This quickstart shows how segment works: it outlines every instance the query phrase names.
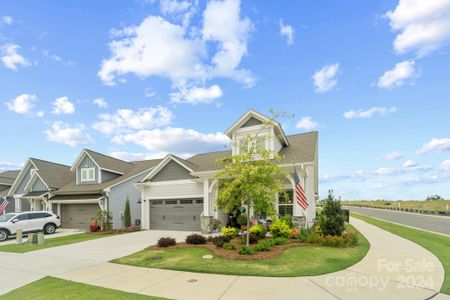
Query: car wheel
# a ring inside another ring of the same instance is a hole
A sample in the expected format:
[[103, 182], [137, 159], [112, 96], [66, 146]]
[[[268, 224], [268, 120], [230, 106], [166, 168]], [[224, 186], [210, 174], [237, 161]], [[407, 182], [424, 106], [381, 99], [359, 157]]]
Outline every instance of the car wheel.
[[44, 233], [47, 234], [54, 234], [56, 230], [56, 226], [53, 224], [48, 224], [46, 225], [45, 225], [44, 229]]
[[5, 241], [8, 237], [9, 235], [7, 231], [5, 230], [0, 229], [0, 242]]

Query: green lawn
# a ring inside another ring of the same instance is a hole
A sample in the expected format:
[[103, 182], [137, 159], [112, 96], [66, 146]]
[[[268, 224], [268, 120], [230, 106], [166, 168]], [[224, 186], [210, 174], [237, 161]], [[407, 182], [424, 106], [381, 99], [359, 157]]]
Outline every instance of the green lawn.
[[[202, 248], [164, 249], [146, 250], [112, 261], [115, 263], [144, 267], [196, 272], [236, 275], [266, 276], [270, 277], [316, 275], [333, 272], [344, 269], [360, 261], [366, 254], [369, 248], [369, 242], [360, 234], [360, 243], [357, 247], [351, 248], [334, 248], [314, 246], [302, 246], [288, 249], [280, 256], [274, 259], [258, 260], [232, 260], [215, 257], [212, 259], [205, 259], [201, 257], [206, 254], [212, 254], [209, 249]], [[355, 230], [353, 227], [348, 230]]]
[[80, 234], [75, 234], [61, 237], [49, 238], [45, 240], [45, 244], [41, 246], [28, 244], [19, 244], [21, 245], [16, 244], [0, 245], [0, 252], [6, 252], [23, 253], [48, 248], [65, 245], [91, 240], [99, 238], [108, 237], [113, 234], [102, 234], [82, 233], [78, 233]]
[[110, 300], [141, 300], [164, 299], [155, 297], [147, 296], [119, 291], [105, 288], [68, 281], [52, 277], [46, 277], [42, 279], [29, 284], [13, 291], [0, 297], [1, 300], [33, 299], [34, 300], [82, 300], [86, 299], [93, 300], [101, 300], [105, 299]]
[[367, 216], [355, 213], [351, 213], [351, 216], [357, 218], [395, 234], [412, 241], [420, 245], [436, 255], [443, 265], [445, 272], [445, 277], [441, 292], [450, 295], [450, 238], [440, 235], [418, 229], [415, 229], [384, 221]]
[[381, 200], [358, 200], [346, 201], [341, 201], [342, 205], [357, 206], [365, 206], [379, 208], [391, 208], [395, 209], [399, 208], [420, 210], [439, 211], [445, 212], [448, 206], [450, 206], [450, 200], [430, 200], [426, 201], [416, 200], [399, 200], [395, 201]]

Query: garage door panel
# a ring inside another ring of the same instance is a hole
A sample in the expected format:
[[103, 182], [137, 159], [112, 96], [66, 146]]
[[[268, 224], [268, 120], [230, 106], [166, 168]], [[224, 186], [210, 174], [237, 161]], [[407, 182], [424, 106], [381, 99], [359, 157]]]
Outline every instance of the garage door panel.
[[176, 200], [170, 199], [172, 200], [152, 200], [150, 207], [150, 229], [171, 230], [184, 230], [195, 231], [200, 230], [200, 216], [203, 210], [203, 199], [184, 199]]
[[64, 228], [79, 229], [88, 230], [90, 223], [91, 219], [96, 217], [97, 212], [99, 208], [98, 204], [61, 204], [61, 217], [62, 227]]

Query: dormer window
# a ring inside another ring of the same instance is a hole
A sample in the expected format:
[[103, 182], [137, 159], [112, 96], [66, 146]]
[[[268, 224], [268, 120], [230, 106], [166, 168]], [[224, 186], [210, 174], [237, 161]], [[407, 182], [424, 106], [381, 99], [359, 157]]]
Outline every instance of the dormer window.
[[264, 137], [260, 136], [259, 136], [255, 138], [248, 137], [244, 137], [239, 140], [239, 153], [241, 154], [246, 153], [252, 150], [253, 152], [257, 152], [260, 150], [267, 150], [267, 149]]
[[81, 168], [81, 182], [94, 181], [95, 181], [95, 168]]

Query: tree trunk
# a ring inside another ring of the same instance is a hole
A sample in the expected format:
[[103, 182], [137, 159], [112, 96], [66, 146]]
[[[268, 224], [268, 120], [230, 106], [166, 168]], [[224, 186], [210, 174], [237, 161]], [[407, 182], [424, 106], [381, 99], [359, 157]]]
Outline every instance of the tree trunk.
[[246, 245], [248, 248], [249, 244], [249, 236], [250, 232], [249, 234], [250, 226], [250, 206], [251, 205], [247, 204], [247, 224], [246, 241]]

